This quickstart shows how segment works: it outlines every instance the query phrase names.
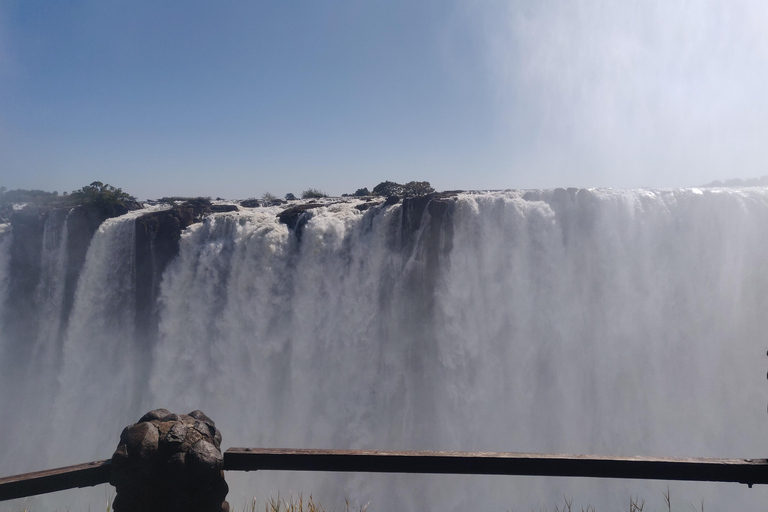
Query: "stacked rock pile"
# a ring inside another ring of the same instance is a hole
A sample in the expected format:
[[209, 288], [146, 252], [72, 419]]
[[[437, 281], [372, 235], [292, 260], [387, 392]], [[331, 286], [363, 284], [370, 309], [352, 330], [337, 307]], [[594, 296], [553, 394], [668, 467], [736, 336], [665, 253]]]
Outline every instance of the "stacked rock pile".
[[228, 490], [223, 474], [223, 457], [220, 449], [221, 435], [214, 422], [199, 410], [185, 415], [172, 414], [167, 409], [156, 409], [146, 414], [136, 423], [125, 428], [121, 434], [119, 444], [113, 455], [110, 483], [117, 488], [113, 506], [115, 512], [229, 512], [229, 505], [225, 500]]

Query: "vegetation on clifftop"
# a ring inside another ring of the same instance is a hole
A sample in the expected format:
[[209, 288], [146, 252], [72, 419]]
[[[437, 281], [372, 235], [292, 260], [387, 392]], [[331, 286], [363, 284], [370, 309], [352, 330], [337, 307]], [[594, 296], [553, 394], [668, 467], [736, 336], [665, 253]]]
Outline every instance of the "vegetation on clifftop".
[[423, 196], [435, 192], [434, 187], [433, 189], [428, 181], [411, 181], [405, 184], [401, 184], [390, 181], [384, 181], [375, 186], [371, 192], [366, 188], [357, 189], [354, 194], [343, 194], [346, 196], [365, 196], [396, 197], [405, 198]]
[[136, 202], [136, 198], [114, 186], [97, 181], [74, 191], [70, 194], [64, 193], [60, 195], [57, 191], [51, 192], [40, 190], [27, 190], [23, 189], [9, 190], [4, 187], [0, 187], [0, 206], [26, 203], [41, 206], [72, 206], [80, 204], [95, 204], [102, 206], [131, 203]]
[[37, 190], [26, 190], [22, 189], [8, 190], [4, 187], [0, 187], [0, 221], [8, 219], [13, 211], [15, 205], [30, 205], [37, 208], [47, 209], [62, 208], [71, 208], [82, 205], [90, 206], [108, 217], [122, 214], [139, 206], [136, 198], [114, 186], [97, 181], [74, 191], [70, 194]]
[[0, 187], [0, 207], [9, 206], [15, 204], [27, 203], [38, 204], [48, 204], [59, 201], [68, 196], [59, 196], [58, 192], [49, 192], [41, 190], [26, 190], [22, 189], [8, 190], [4, 187]]
[[[26, 190], [22, 189], [8, 190], [4, 187], [0, 187], [0, 222], [7, 221], [14, 210], [14, 205], [30, 205], [41, 209], [70, 208], [81, 205], [89, 205], [107, 217], [118, 215], [140, 207], [137, 199], [120, 188], [97, 181], [69, 193], [48, 192], [41, 190]], [[342, 196], [364, 197], [373, 196], [384, 197], [395, 202], [401, 199], [427, 195], [435, 192], [428, 181], [413, 181], [403, 184], [390, 181], [383, 181], [370, 190], [366, 187], [357, 189], [353, 194], [342, 194]], [[191, 197], [172, 196], [160, 198], [157, 202], [174, 204], [181, 202], [202, 208], [211, 207], [211, 197]], [[268, 205], [284, 204], [284, 201], [266, 191], [259, 200], [252, 198], [241, 201], [241, 206], [252, 207]], [[329, 197], [326, 193], [315, 188], [306, 188], [301, 195], [301, 199], [317, 199]], [[285, 195], [286, 202], [298, 199], [294, 194], [289, 193]]]
[[318, 189], [312, 188], [308, 188], [302, 192], [302, 199], [312, 199], [328, 197], [326, 196], [328, 195]]
[[109, 209], [113, 209], [118, 206], [127, 207], [137, 202], [136, 198], [116, 187], [97, 181], [95, 181], [90, 184], [72, 192], [68, 197], [78, 204], [93, 204], [103, 210]]

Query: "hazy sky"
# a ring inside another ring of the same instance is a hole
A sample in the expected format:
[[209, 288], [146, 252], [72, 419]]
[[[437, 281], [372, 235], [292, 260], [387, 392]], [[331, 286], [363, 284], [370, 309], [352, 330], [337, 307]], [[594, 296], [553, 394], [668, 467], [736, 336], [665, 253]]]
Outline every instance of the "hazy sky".
[[0, 186], [68, 191], [100, 179], [144, 199], [170, 195], [206, 195], [236, 198], [301, 191], [311, 186], [336, 195], [383, 181], [429, 180], [438, 189], [581, 187], [672, 187], [697, 185], [717, 179], [768, 175], [768, 3], [763, 0], [489, 1], [417, 0], [146, 1], [142, 0], [0, 0]]

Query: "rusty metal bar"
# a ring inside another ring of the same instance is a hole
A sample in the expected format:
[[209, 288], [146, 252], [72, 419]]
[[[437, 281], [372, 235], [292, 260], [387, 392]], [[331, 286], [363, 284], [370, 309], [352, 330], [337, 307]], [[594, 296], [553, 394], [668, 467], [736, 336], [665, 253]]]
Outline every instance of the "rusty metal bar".
[[514, 453], [338, 450], [234, 448], [229, 448], [224, 454], [224, 470], [285, 470], [308, 471], [371, 472], [507, 475], [643, 479], [733, 482], [748, 484], [768, 484], [768, 459], [742, 459], [626, 457]]
[[72, 488], [87, 487], [107, 483], [109, 479], [111, 460], [102, 460], [88, 463], [41, 471], [0, 478], [0, 501], [2, 501], [58, 491]]

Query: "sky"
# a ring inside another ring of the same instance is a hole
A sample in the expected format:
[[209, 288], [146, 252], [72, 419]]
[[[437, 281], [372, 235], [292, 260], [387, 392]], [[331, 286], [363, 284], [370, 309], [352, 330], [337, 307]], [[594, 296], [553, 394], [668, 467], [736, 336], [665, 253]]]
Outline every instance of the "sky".
[[142, 199], [174, 195], [240, 198], [296, 193], [313, 187], [335, 196], [384, 181], [429, 181], [437, 190], [576, 187], [687, 187], [730, 178], [751, 178], [768, 174], [768, 3], [761, 0], [584, 0], [385, 0], [180, 1], [132, 0], [0, 0], [0, 186], [66, 192], [98, 180], [116, 186]]

